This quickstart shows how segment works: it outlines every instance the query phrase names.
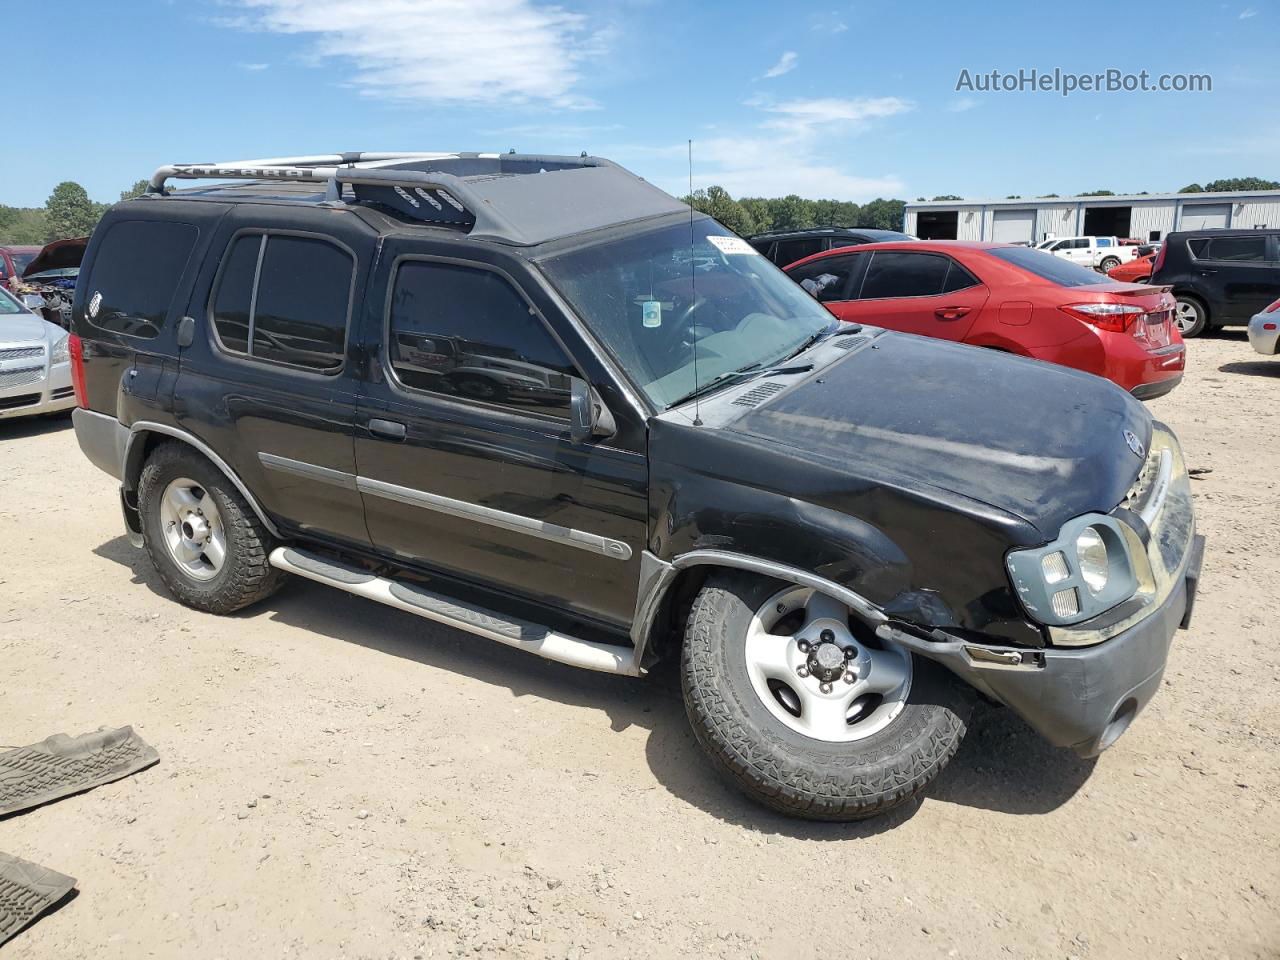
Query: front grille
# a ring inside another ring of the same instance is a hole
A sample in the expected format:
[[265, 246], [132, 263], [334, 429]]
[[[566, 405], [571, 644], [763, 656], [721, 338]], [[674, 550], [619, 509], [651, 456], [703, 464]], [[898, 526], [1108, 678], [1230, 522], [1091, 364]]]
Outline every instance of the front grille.
[[37, 393], [13, 396], [5, 398], [0, 398], [0, 410], [5, 410], [18, 408], [33, 405], [39, 402], [41, 394]]
[[74, 395], [74, 387], [55, 388], [51, 394], [51, 398], [55, 400], [65, 399]]
[[1134, 512], [1140, 512], [1145, 502], [1159, 471], [1160, 461], [1160, 453], [1158, 449], [1154, 449], [1148, 452], [1141, 469], [1136, 479], [1129, 489], [1121, 505]]
[[733, 404], [753, 407], [786, 388], [784, 384], [774, 383], [765, 383], [753, 387], [733, 401]]
[[45, 372], [43, 366], [22, 368], [0, 371], [0, 390], [37, 382], [43, 379]]
[[0, 349], [0, 362], [4, 361], [34, 358], [42, 358], [44, 354], [44, 348], [41, 346], [33, 347], [9, 348]]

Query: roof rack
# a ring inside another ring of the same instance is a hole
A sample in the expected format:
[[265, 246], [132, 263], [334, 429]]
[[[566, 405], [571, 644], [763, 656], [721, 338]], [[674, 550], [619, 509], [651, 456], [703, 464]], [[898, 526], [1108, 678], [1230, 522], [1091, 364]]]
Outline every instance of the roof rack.
[[[465, 227], [474, 237], [528, 245], [573, 232], [683, 209], [678, 201], [608, 160], [583, 154], [579, 157], [485, 153], [395, 153], [355, 152], [210, 163], [173, 164], [160, 167], [151, 177], [147, 194], [165, 197], [167, 180], [208, 179], [323, 183], [326, 203], [351, 203], [343, 189], [349, 184], [356, 202], [370, 202], [389, 207], [409, 218], [427, 223]], [[541, 175], [572, 173], [572, 178]]]

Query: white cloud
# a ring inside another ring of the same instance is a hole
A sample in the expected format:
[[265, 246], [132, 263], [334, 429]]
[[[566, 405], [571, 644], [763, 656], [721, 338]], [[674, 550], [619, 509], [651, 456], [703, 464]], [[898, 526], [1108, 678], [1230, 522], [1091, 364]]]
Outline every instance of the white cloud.
[[236, 65], [241, 69], [250, 72], [260, 72], [269, 69], [270, 64], [266, 63], [243, 63], [243, 62]]
[[980, 102], [976, 99], [968, 97], [963, 97], [955, 100], [948, 104], [946, 109], [950, 112], [959, 113], [968, 111], [977, 107]]
[[851, 99], [829, 98], [801, 99], [779, 102], [775, 102], [759, 99], [748, 101], [748, 105], [758, 107], [775, 116], [763, 125], [792, 136], [801, 136], [816, 132], [832, 132], [837, 129], [860, 129], [867, 120], [892, 116], [913, 109], [915, 105], [911, 101], [896, 97], [860, 97]]
[[1239, 15], [1238, 19], [1243, 20], [1251, 18], [1257, 15], [1258, 11], [1252, 7], [1247, 7]]
[[839, 34], [849, 30], [848, 25], [836, 11], [835, 12], [812, 14], [809, 19], [810, 29], [815, 32], [831, 35]]
[[770, 79], [779, 77], [793, 70], [798, 64], [798, 54], [793, 51], [785, 51], [776, 64], [769, 69], [763, 75], [765, 79]]
[[602, 52], [611, 38], [606, 31], [590, 29], [586, 16], [556, 5], [528, 0], [234, 0], [244, 14], [222, 20], [228, 26], [311, 38], [313, 59], [346, 61], [356, 67], [349, 79], [363, 94], [373, 97], [428, 103], [542, 103], [557, 107], [586, 107], [594, 104], [575, 93], [581, 61]]

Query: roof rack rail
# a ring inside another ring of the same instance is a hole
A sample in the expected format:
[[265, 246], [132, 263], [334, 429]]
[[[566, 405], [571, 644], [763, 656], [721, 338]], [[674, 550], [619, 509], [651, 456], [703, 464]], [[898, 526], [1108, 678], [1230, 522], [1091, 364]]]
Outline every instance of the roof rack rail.
[[[147, 195], [165, 196], [168, 180], [230, 180], [294, 182], [323, 184], [326, 203], [368, 202], [391, 208], [407, 218], [427, 223], [466, 228], [472, 237], [528, 246], [570, 232], [686, 209], [678, 201], [608, 160], [587, 155], [561, 156], [512, 153], [353, 152], [208, 163], [171, 164], [158, 168], [150, 178]], [[577, 171], [571, 179], [538, 175]]]

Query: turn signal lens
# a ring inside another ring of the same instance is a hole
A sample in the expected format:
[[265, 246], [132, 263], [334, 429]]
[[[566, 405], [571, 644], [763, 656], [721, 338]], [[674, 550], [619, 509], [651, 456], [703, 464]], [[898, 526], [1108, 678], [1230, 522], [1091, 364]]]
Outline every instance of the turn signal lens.
[[1043, 574], [1046, 583], [1051, 585], [1068, 579], [1070, 573], [1064, 554], [1060, 552], [1054, 552], [1043, 557], [1041, 561]]
[[1064, 619], [1078, 615], [1080, 611], [1079, 598], [1075, 588], [1068, 588], [1053, 594], [1051, 601], [1052, 608], [1055, 616]]

